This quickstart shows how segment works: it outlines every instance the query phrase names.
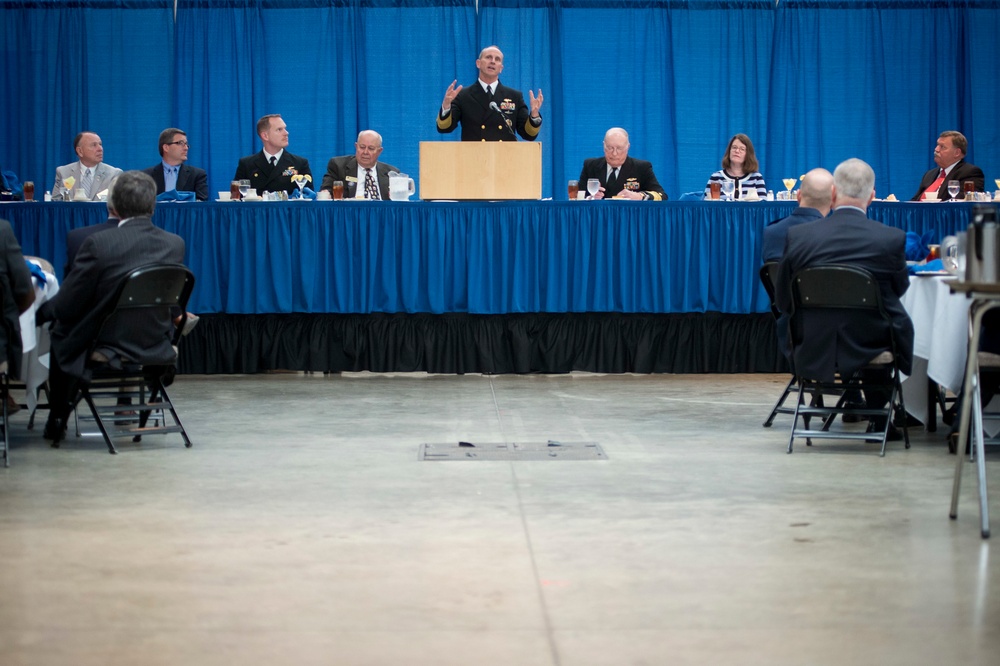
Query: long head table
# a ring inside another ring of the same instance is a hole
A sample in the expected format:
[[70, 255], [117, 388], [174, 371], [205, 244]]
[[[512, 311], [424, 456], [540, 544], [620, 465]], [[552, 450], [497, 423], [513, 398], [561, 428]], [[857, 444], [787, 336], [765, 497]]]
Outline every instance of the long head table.
[[[262, 313], [457, 313], [480, 314], [595, 312], [646, 313], [758, 313], [767, 311], [767, 299], [757, 280], [762, 229], [768, 222], [786, 216], [795, 202], [724, 203], [714, 202], [380, 202], [163, 203], [157, 206], [153, 222], [187, 240], [187, 263], [198, 279], [189, 309], [199, 313], [257, 314]], [[65, 261], [65, 237], [68, 230], [106, 220], [106, 205], [97, 203], [9, 203], [0, 207], [0, 216], [10, 220], [25, 253], [47, 258], [60, 270]], [[918, 232], [933, 231], [937, 239], [967, 226], [972, 204], [874, 203], [869, 215], [891, 226]]]

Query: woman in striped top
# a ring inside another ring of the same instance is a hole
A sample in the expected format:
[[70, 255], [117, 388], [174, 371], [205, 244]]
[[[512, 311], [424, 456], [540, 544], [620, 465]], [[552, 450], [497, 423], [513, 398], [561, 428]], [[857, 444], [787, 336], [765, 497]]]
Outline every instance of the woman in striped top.
[[734, 183], [733, 199], [755, 198], [749, 190], [755, 190], [757, 198], [762, 199], [766, 197], [767, 190], [762, 174], [758, 171], [759, 167], [751, 140], [746, 134], [739, 133], [732, 137], [728, 145], [722, 160], [722, 170], [717, 171], [712, 174], [705, 189], [706, 199], [710, 196], [711, 183], [729, 181]]

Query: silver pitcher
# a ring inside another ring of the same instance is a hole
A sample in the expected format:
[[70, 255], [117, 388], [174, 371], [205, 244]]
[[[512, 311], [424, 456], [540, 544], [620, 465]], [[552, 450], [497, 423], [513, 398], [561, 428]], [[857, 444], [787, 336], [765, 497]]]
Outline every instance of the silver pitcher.
[[1000, 283], [1000, 227], [997, 220], [997, 211], [995, 206], [978, 205], [973, 208], [972, 221], [967, 232], [966, 281], [974, 283]]

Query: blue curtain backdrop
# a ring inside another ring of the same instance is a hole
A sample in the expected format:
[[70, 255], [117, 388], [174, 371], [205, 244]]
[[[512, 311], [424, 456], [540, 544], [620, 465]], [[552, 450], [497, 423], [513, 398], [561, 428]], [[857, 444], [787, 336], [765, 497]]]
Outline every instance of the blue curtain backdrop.
[[261, 149], [253, 127], [259, 115], [281, 112], [291, 132], [290, 150], [309, 159], [318, 181], [330, 156], [351, 153], [358, 130], [373, 127], [383, 135], [386, 161], [417, 177], [420, 141], [457, 140], [457, 135], [437, 135], [433, 118], [449, 82], [473, 83], [478, 50], [497, 43], [505, 54], [504, 82], [526, 92], [543, 90], [543, 196], [565, 197], [565, 180], [578, 176], [583, 158], [600, 154], [603, 132], [618, 125], [631, 132], [632, 155], [651, 160], [670, 197], [702, 189], [710, 172], [718, 168], [728, 138], [737, 131], [751, 135], [770, 188], [817, 165], [832, 168], [845, 157], [860, 156], [876, 167], [878, 194], [909, 198], [932, 161], [932, 148], [940, 131], [957, 128], [971, 139], [970, 160], [985, 169], [988, 183], [1000, 175], [1000, 85], [1000, 10], [994, 0], [707, 0], [480, 0], [367, 0], [178, 0], [175, 15], [173, 0], [0, 0], [0, 94], [7, 130], [0, 134], [0, 163], [45, 190], [51, 187], [55, 167], [76, 159], [70, 142], [78, 131], [90, 128], [103, 136], [107, 162], [122, 168], [144, 168], [157, 162], [156, 137], [165, 126], [183, 127], [192, 143], [190, 163], [208, 169], [211, 190], [226, 189], [238, 158]]

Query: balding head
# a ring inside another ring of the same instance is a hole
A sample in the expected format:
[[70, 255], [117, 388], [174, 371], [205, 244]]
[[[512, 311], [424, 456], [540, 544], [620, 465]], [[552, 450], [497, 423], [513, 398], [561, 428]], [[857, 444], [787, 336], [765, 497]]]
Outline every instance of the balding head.
[[798, 192], [799, 206], [817, 209], [825, 216], [830, 210], [832, 202], [832, 190], [834, 182], [833, 176], [828, 170], [821, 168], [815, 168], [805, 174]]

